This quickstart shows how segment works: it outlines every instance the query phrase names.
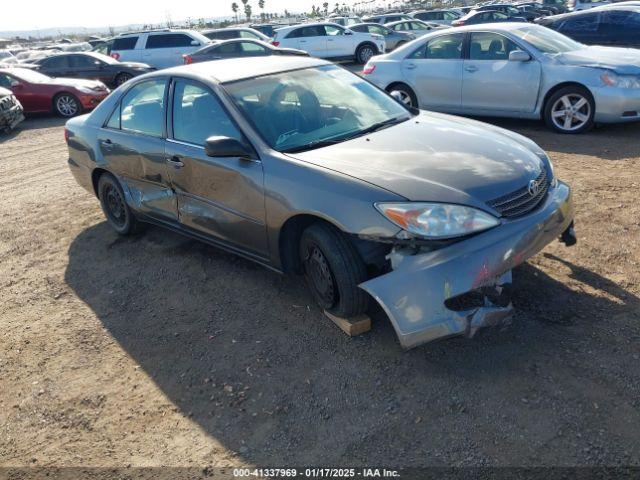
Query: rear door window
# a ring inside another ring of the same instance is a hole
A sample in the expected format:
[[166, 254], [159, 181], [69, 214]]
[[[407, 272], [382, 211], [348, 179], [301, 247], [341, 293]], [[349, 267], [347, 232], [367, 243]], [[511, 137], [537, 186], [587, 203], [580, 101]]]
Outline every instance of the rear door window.
[[173, 33], [171, 34], [157, 34], [149, 35], [146, 44], [146, 49], [171, 48], [191, 46], [193, 39], [188, 35], [177, 33]]
[[[136, 85], [129, 90], [121, 101], [120, 110], [120, 128], [124, 131], [128, 131], [158, 137], [162, 137], [164, 131], [165, 113], [165, 97], [166, 81], [162, 79], [146, 81]], [[108, 124], [111, 125], [113, 119], [110, 119]]]
[[409, 58], [416, 59], [428, 59], [451, 60], [458, 60], [462, 58], [462, 49], [464, 37], [464, 34], [452, 34], [450, 35], [444, 35], [433, 39], [412, 54]]
[[139, 37], [137, 36], [126, 36], [128, 37], [117, 38], [113, 40], [112, 50], [119, 51], [130, 50], [134, 50]]
[[84, 69], [89, 68], [93, 68], [100, 64], [98, 60], [92, 57], [80, 55], [73, 55], [69, 57], [69, 66], [73, 68], [80, 68]]
[[240, 32], [240, 36], [241, 38], [256, 39], [258, 40], [261, 39], [260, 36], [252, 32], [243, 30], [243, 31]]

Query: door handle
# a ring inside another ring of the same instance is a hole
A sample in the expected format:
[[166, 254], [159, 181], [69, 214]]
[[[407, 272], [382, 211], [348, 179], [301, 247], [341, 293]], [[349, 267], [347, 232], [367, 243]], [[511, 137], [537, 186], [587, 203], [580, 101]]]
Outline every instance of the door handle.
[[478, 67], [472, 65], [465, 67], [465, 69], [468, 72], [472, 73], [477, 71], [478, 69]]
[[305, 40], [301, 40], [300, 43], [307, 43], [307, 41]]
[[410, 64], [406, 64], [405, 68], [411, 70], [416, 68], [416, 65], [413, 63], [408, 63]]
[[101, 145], [106, 149], [112, 149], [114, 145], [110, 139], [100, 140]]
[[178, 156], [173, 156], [166, 159], [167, 163], [174, 167], [175, 168], [180, 168], [184, 166], [184, 164]]

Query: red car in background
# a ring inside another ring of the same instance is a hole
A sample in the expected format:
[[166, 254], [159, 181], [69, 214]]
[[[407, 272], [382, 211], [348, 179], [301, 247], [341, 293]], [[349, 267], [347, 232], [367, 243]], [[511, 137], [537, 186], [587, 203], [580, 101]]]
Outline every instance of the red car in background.
[[98, 81], [62, 78], [52, 78], [30, 69], [9, 67], [11, 68], [0, 68], [0, 86], [11, 90], [23, 106], [25, 113], [31, 113], [54, 112], [63, 117], [71, 117], [93, 108], [109, 95], [110, 91], [103, 83]]

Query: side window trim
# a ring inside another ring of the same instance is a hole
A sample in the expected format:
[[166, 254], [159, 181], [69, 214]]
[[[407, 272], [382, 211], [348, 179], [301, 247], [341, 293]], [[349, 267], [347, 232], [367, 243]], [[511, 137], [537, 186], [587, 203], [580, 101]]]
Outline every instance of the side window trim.
[[[101, 129], [113, 130], [132, 135], [143, 136], [149, 138], [153, 138], [166, 140], [168, 137], [168, 124], [167, 126], [168, 112], [169, 88], [166, 87], [170, 77], [161, 76], [163, 77], [155, 77], [132, 83], [126, 91], [124, 91], [114, 106], [101, 127]], [[164, 80], [165, 84], [163, 101], [166, 107], [164, 113], [164, 118], [162, 124], [162, 132], [160, 137], [153, 135], [146, 134], [142, 132], [127, 130], [122, 130], [122, 121], [121, 117], [122, 113], [122, 102], [129, 92], [138, 85], [148, 82], [158, 80]], [[108, 127], [108, 123], [116, 110], [120, 110], [119, 121], [118, 120], [119, 128]]]

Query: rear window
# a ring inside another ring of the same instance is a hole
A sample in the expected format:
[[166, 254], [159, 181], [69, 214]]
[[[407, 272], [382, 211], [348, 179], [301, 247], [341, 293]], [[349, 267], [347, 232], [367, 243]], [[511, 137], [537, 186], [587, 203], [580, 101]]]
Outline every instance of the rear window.
[[127, 36], [129, 37], [118, 38], [114, 39], [113, 44], [111, 50], [119, 51], [128, 50], [134, 50], [139, 37], [137, 36]]
[[191, 42], [194, 41], [190, 36], [183, 34], [179, 34], [161, 34], [151, 35], [147, 38], [146, 47], [147, 49], [164, 48], [170, 48], [191, 46]]

